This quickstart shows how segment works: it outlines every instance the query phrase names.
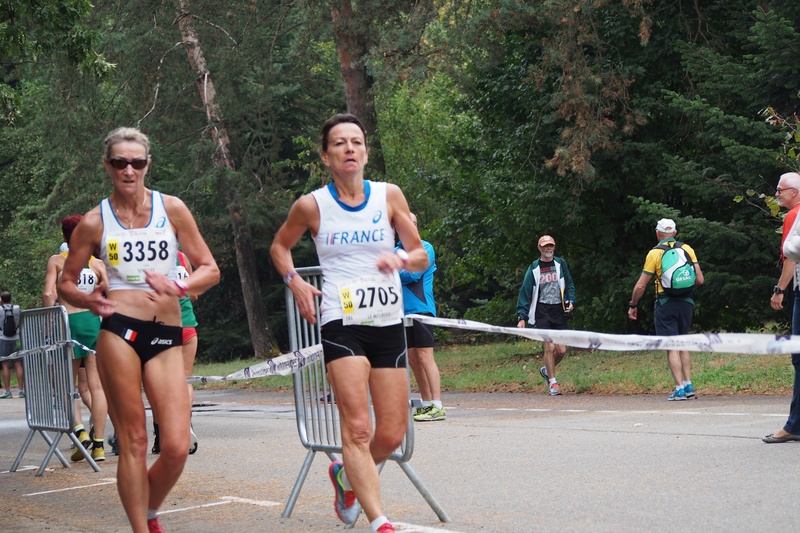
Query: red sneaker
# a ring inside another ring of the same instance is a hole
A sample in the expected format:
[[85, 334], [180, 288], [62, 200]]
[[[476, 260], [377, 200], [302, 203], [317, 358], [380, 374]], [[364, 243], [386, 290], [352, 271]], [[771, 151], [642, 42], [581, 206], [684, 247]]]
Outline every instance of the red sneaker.
[[157, 517], [156, 518], [148, 519], [147, 523], [148, 525], [149, 533], [165, 533], [164, 528], [160, 524]]
[[338, 461], [332, 463], [329, 468], [329, 476], [335, 490], [335, 494], [334, 507], [337, 515], [342, 522], [349, 525], [354, 524], [357, 520], [361, 510], [357, 503], [356, 496], [352, 490], [346, 490], [341, 481], [341, 472], [344, 467], [342, 463]]
[[551, 395], [562, 395], [562, 392], [559, 384], [557, 383], [553, 383], [549, 385], [550, 396]]
[[377, 533], [395, 533], [396, 531], [394, 527], [391, 523], [387, 522], [378, 528]]

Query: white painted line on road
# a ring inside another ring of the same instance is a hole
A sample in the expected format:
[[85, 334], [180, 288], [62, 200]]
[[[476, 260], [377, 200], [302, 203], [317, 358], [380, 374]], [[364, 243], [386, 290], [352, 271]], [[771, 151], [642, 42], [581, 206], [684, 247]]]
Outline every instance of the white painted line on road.
[[221, 497], [222, 500], [226, 500], [237, 503], [243, 503], [265, 507], [269, 507], [281, 505], [279, 502], [265, 501], [255, 500], [236, 497], [230, 496]]
[[161, 515], [173, 513], [189, 511], [191, 510], [210, 507], [222, 505], [227, 505], [233, 502], [227, 501], [222, 501], [220, 502], [216, 502], [194, 506], [184, 508], [174, 509], [163, 511], [158, 511], [158, 514]]
[[634, 410], [630, 411], [620, 410], [599, 410], [595, 411], [584, 409], [562, 409], [540, 408], [527, 408], [523, 409], [515, 408], [498, 408], [484, 409], [478, 408], [474, 411], [511, 411], [509, 412], [520, 411], [530, 412], [579, 413], [587, 412], [594, 413], [619, 413], [639, 415], [644, 414], [652, 415], [665, 414], [692, 415], [732, 416], [748, 416], [787, 417], [787, 413], [773, 414], [764, 414], [727, 412], [723, 413], [711, 413], [696, 411], [650, 410]]
[[104, 482], [87, 485], [73, 487], [69, 487], [60, 489], [56, 489], [48, 491], [26, 494], [23, 496], [34, 496], [55, 493], [81, 489], [112, 484], [116, 483], [116, 479], [112, 478], [107, 478], [102, 481]]
[[451, 530], [421, 526], [400, 522], [392, 522], [392, 524], [396, 529], [398, 533], [458, 533], [457, 531]]
[[[27, 471], [32, 470], [36, 470], [40, 467], [32, 465], [31, 465], [26, 465], [17, 468], [16, 472]], [[0, 474], [3, 474], [12, 473], [10, 470], [8, 471], [4, 471], [0, 472]], [[45, 469], [48, 471], [52, 471], [52, 468], [48, 468], [50, 469]]]

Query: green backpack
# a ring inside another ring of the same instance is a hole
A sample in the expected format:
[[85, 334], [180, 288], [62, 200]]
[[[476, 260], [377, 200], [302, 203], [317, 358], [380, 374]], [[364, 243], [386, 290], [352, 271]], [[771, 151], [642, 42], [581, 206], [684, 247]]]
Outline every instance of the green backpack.
[[655, 249], [664, 250], [661, 259], [661, 269], [660, 282], [665, 294], [671, 297], [690, 297], [694, 290], [696, 282], [696, 275], [694, 267], [688, 253], [683, 247], [683, 242], [677, 241], [673, 248], [666, 244], [662, 244], [655, 247]]

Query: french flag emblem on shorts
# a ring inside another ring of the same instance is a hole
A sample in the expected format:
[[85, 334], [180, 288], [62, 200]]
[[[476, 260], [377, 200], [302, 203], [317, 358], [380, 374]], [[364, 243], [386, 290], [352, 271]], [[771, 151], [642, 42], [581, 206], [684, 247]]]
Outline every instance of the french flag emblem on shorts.
[[131, 342], [135, 341], [136, 335], [137, 337], [137, 332], [133, 330], [129, 329], [124, 330], [123, 338], [126, 340]]

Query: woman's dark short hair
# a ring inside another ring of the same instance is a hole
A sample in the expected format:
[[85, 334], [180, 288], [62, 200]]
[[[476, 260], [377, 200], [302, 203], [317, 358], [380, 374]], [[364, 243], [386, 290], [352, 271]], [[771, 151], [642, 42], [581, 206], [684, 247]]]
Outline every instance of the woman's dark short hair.
[[343, 123], [351, 123], [357, 125], [363, 133], [365, 144], [367, 140], [367, 133], [363, 125], [357, 117], [351, 114], [336, 114], [327, 120], [322, 127], [321, 132], [321, 148], [323, 152], [326, 152], [328, 148], [328, 137], [331, 130], [336, 126]]
[[82, 219], [82, 215], [72, 215], [64, 218], [61, 225], [62, 229], [62, 233], [64, 241], [69, 245], [71, 237], [73, 231], [80, 221]]

